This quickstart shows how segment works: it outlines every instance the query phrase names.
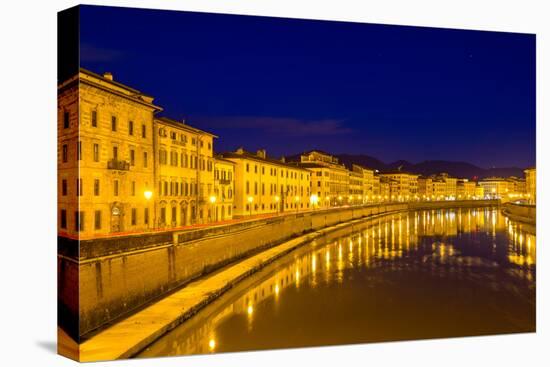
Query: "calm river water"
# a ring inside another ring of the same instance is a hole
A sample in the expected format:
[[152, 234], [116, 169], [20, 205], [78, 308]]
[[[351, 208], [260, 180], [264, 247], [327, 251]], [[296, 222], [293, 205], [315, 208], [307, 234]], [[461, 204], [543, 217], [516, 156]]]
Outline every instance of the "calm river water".
[[140, 353], [137, 357], [207, 353], [417, 339], [535, 331], [535, 286], [536, 254], [534, 229], [510, 221], [495, 208], [434, 210], [396, 214], [369, 221], [350, 230], [328, 235], [325, 239], [313, 242], [281, 258], [225, 294], [195, 316], [161, 338]]

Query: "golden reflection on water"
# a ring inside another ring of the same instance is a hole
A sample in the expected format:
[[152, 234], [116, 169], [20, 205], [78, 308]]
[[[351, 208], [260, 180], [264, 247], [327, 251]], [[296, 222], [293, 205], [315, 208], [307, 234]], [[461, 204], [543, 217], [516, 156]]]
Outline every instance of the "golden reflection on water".
[[[405, 265], [417, 271], [427, 271], [435, 276], [455, 277], [460, 279], [473, 267], [492, 269], [500, 265], [511, 267], [513, 275], [529, 281], [534, 281], [534, 267], [536, 263], [536, 236], [525, 230], [524, 225], [509, 220], [494, 209], [458, 209], [449, 211], [431, 210], [391, 215], [365, 223], [353, 234], [331, 240], [323, 246], [315, 246], [308, 252], [293, 255], [292, 260], [248, 290], [213, 317], [207, 319], [205, 323], [184, 338], [179, 338], [171, 344], [169, 354], [192, 354], [214, 352], [220, 347], [216, 338], [216, 328], [225, 319], [231, 316], [242, 315], [247, 318], [249, 330], [254, 327], [254, 317], [263, 310], [257, 307], [262, 301], [272, 297], [275, 302], [284, 302], [285, 290], [293, 287], [297, 289], [306, 284], [312, 288], [346, 282], [346, 273], [355, 268], [364, 269], [381, 268], [393, 271], [400, 268], [399, 261], [406, 258], [414, 259]], [[458, 244], [461, 239], [480, 233], [495, 241], [493, 245], [474, 241]], [[478, 253], [484, 249], [492, 247], [490, 258], [486, 258]], [[433, 238], [432, 244], [419, 246], [423, 238]], [[497, 249], [497, 240], [506, 243], [505, 248]], [[505, 251], [499, 258], [499, 251]]]

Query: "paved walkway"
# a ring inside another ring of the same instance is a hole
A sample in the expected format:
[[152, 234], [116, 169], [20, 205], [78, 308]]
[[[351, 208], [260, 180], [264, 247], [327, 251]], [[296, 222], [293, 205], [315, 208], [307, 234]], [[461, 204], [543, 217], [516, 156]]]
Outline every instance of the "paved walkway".
[[362, 219], [340, 224], [311, 233], [288, 241], [193, 282], [181, 289], [97, 334], [80, 345], [80, 362], [128, 358], [135, 354], [162, 335], [180, 324], [237, 282], [274, 260], [302, 245], [325, 234], [364, 220]]

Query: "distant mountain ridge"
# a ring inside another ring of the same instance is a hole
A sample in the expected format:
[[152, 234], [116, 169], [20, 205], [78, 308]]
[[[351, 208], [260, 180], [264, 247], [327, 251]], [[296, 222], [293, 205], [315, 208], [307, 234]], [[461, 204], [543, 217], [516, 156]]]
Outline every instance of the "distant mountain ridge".
[[[335, 154], [334, 156], [339, 158], [340, 162], [349, 167], [353, 164], [356, 164], [373, 169], [376, 169], [382, 172], [396, 170], [400, 167], [402, 171], [410, 172], [427, 176], [433, 174], [437, 174], [445, 172], [454, 177], [473, 179], [481, 179], [494, 176], [501, 177], [510, 177], [508, 176], [524, 177], [523, 169], [518, 167], [482, 168], [470, 163], [457, 161], [434, 160], [430, 160], [417, 163], [412, 163], [405, 160], [400, 160], [389, 163], [385, 163], [374, 157], [361, 154], [357, 155], [349, 154]], [[288, 159], [295, 160], [299, 155], [288, 156]]]

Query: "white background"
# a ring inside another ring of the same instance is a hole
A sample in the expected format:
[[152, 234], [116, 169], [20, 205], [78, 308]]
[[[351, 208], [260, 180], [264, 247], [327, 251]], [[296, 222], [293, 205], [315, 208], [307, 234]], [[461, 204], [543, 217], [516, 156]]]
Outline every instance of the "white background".
[[[0, 366], [66, 366], [77, 364], [55, 354], [56, 330], [56, 94], [56, 12], [76, 4], [72, 1], [29, 1], [3, 0], [0, 13], [0, 91], [1, 95], [0, 134], [0, 154], [2, 166], [0, 173], [0, 269], [1, 273], [0, 306]], [[544, 189], [548, 168], [548, 110], [542, 101], [549, 102], [549, 79], [550, 21], [544, 1], [436, 1], [412, 0], [375, 2], [338, 0], [332, 1], [241, 0], [165, 1], [86, 1], [90, 4], [130, 6], [321, 19], [350, 20], [362, 22], [537, 33], [537, 159], [538, 176], [537, 291], [537, 334], [465, 338], [261, 352], [237, 353], [218, 355], [151, 359], [114, 362], [114, 366], [204, 366], [227, 365], [237, 366], [350, 365], [420, 365], [424, 366], [503, 365], [517, 366], [546, 364], [550, 359], [548, 281], [549, 268], [548, 215], [549, 204]], [[93, 365], [102, 366], [108, 364], [101, 362]]]

